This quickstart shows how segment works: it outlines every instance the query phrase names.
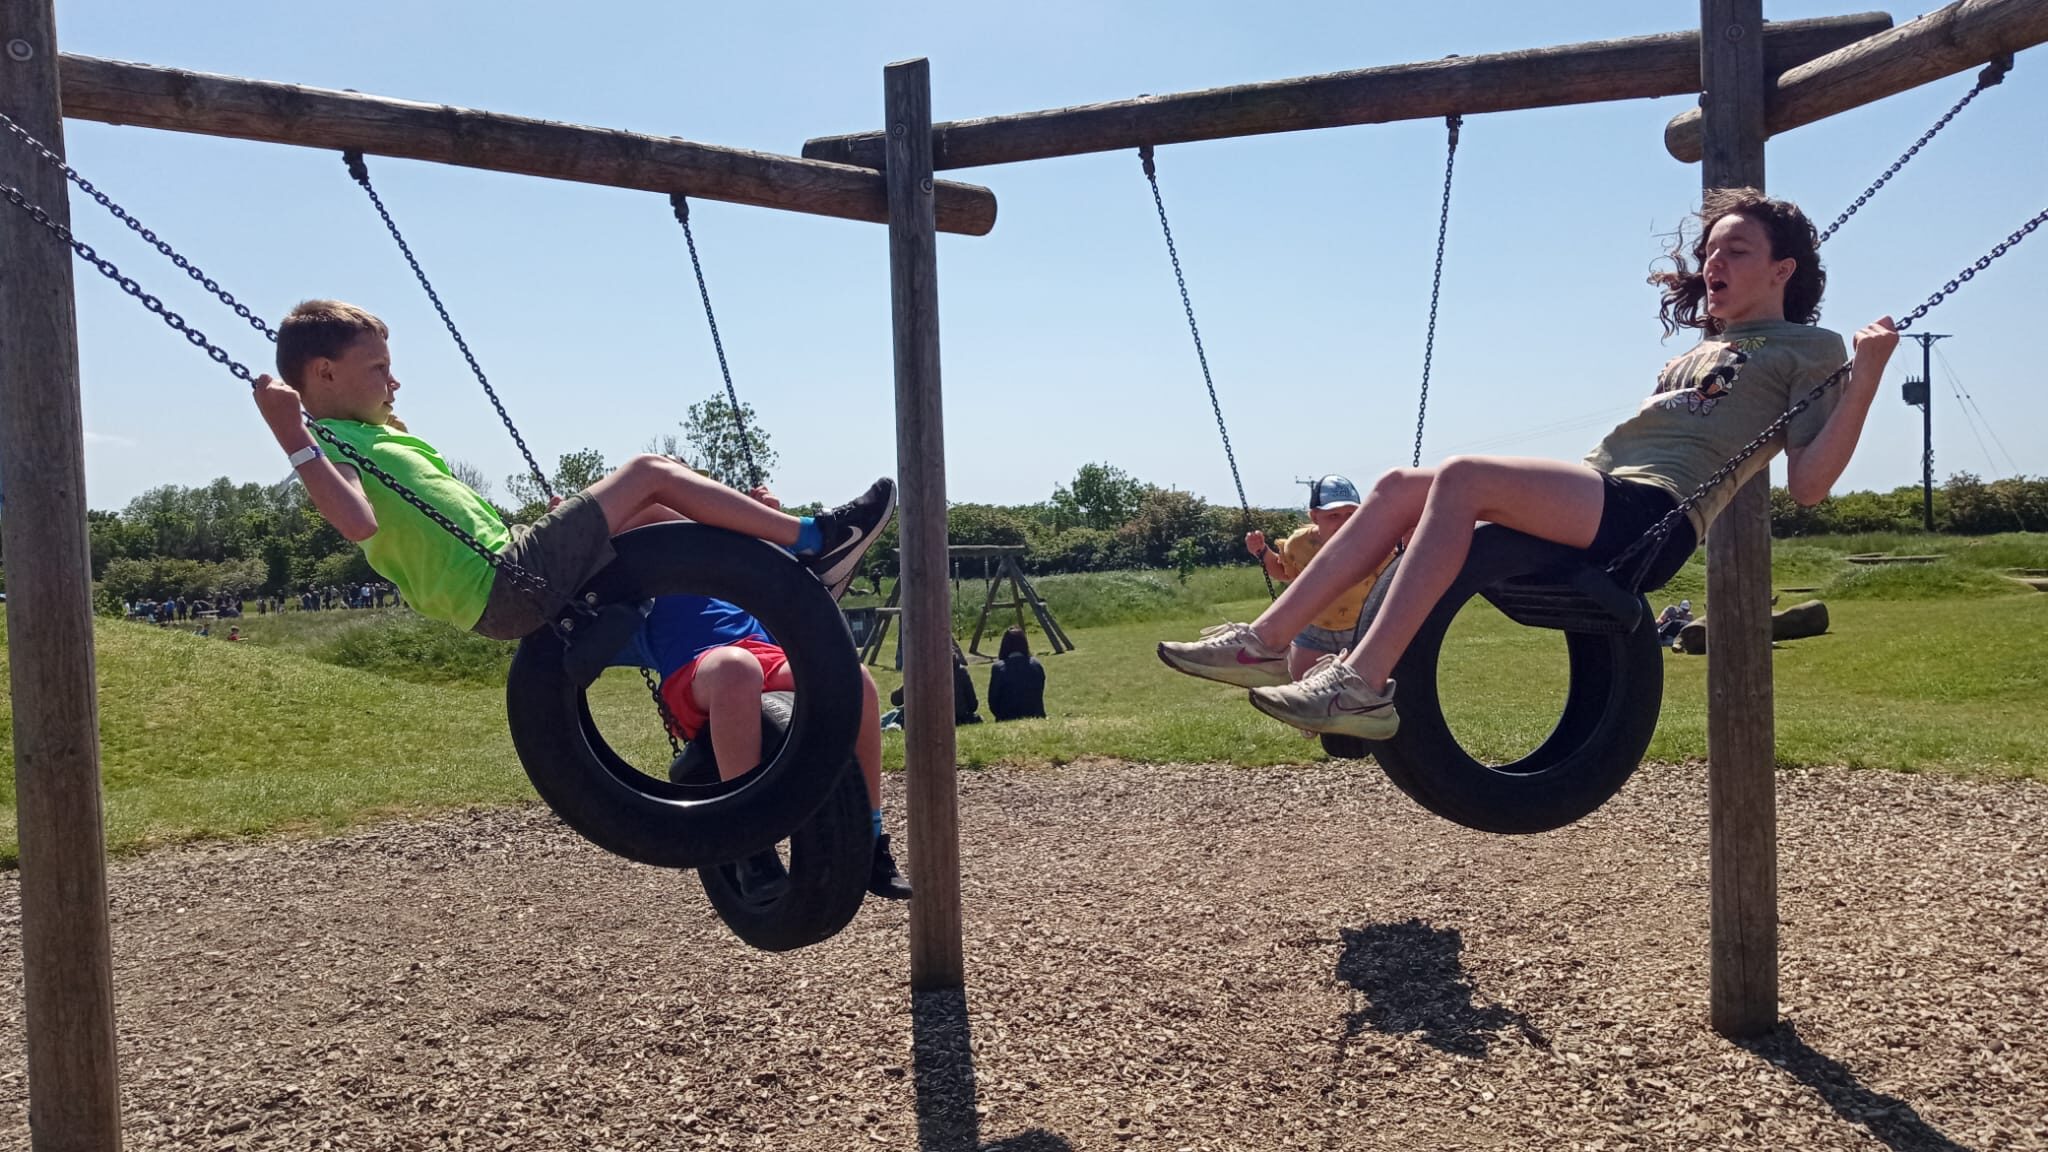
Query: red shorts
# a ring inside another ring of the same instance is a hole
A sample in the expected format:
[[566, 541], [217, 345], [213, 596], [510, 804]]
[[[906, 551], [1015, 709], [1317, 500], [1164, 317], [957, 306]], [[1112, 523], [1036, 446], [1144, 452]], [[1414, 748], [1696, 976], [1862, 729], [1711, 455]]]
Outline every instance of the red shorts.
[[[713, 647], [667, 678], [661, 686], [661, 695], [677, 725], [677, 735], [686, 740], [693, 740], [701, 733], [708, 722], [708, 715], [695, 703], [692, 687], [697, 670], [705, 656], [720, 649]], [[773, 680], [787, 664], [787, 656], [781, 648], [769, 642], [755, 638], [745, 638], [719, 647], [737, 647], [752, 653], [760, 663], [764, 682]]]

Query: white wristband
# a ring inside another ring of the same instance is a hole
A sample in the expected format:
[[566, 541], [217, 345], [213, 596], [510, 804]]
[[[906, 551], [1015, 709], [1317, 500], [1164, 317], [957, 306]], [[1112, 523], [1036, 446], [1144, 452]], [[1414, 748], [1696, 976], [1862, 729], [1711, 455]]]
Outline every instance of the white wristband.
[[312, 461], [325, 455], [318, 443], [311, 443], [287, 456], [289, 464], [295, 470]]

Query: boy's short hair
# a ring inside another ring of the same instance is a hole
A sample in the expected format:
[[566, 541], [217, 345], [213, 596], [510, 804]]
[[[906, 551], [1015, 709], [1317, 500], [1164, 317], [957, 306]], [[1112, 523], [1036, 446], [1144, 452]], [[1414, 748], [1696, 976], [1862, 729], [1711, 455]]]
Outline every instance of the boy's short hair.
[[279, 323], [276, 344], [276, 364], [280, 377], [294, 388], [303, 388], [302, 377], [308, 364], [316, 358], [337, 358], [356, 340], [369, 333], [388, 339], [389, 329], [382, 320], [362, 308], [336, 300], [317, 299], [302, 301]]

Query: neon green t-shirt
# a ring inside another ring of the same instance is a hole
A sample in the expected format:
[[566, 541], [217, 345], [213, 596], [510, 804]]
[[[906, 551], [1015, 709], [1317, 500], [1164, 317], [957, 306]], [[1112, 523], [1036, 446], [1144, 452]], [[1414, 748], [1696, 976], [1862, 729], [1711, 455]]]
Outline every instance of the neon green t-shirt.
[[[488, 562], [374, 477], [355, 469], [377, 520], [378, 530], [360, 544], [371, 567], [398, 587], [408, 603], [423, 615], [466, 629], [473, 628], [484, 611], [495, 573]], [[510, 535], [495, 507], [453, 475], [441, 455], [423, 439], [391, 428], [341, 419], [323, 419], [317, 423], [378, 466], [494, 553], [503, 550]], [[324, 444], [336, 466], [354, 468], [339, 452]]]
[[[1617, 427], [1584, 459], [1588, 465], [1621, 479], [1654, 484], [1682, 501], [1729, 458], [1848, 359], [1842, 337], [1827, 329], [1780, 320], [1739, 323], [1668, 362], [1660, 373], [1657, 388], [1634, 415]], [[1697, 537], [1703, 540], [1709, 525], [1747, 480], [1766, 468], [1775, 454], [1787, 447], [1802, 448], [1814, 441], [1836, 406], [1842, 389], [1837, 385], [1792, 421], [1783, 437], [1745, 462], [1731, 479], [1714, 490], [1689, 512]]]

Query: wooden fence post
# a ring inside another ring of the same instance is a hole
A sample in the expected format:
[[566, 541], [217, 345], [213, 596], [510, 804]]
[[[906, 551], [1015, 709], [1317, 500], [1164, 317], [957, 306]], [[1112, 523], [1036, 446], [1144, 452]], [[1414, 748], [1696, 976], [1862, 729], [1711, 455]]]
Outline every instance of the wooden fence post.
[[910, 879], [917, 894], [910, 903], [911, 977], [914, 990], [957, 988], [963, 985], [958, 831], [947, 512], [940, 362], [929, 64], [922, 58], [885, 67], [886, 162], [897, 418], [903, 636]]
[[[1773, 694], [1769, 599], [1770, 576], [1769, 469], [1745, 484], [1714, 524], [1708, 540], [1708, 595], [1713, 639], [1708, 678], [1711, 970], [1710, 1018], [1715, 1030], [1733, 1039], [1767, 1033], [1777, 1022], [1777, 880]], [[1765, 185], [1765, 72], [1761, 37], [1761, 0], [1702, 0], [1703, 182], [1704, 188]]]
[[[118, 1152], [121, 1140], [97, 729], [89, 551], [71, 252], [18, 208], [0, 207], [0, 453], [1, 531], [7, 563], [7, 618], [19, 845], [30, 1140], [34, 1152]], [[0, 0], [0, 105], [23, 129], [61, 153], [63, 147], [55, 24], [52, 0]], [[60, 222], [69, 222], [65, 177], [11, 139], [0, 143], [0, 178]]]

